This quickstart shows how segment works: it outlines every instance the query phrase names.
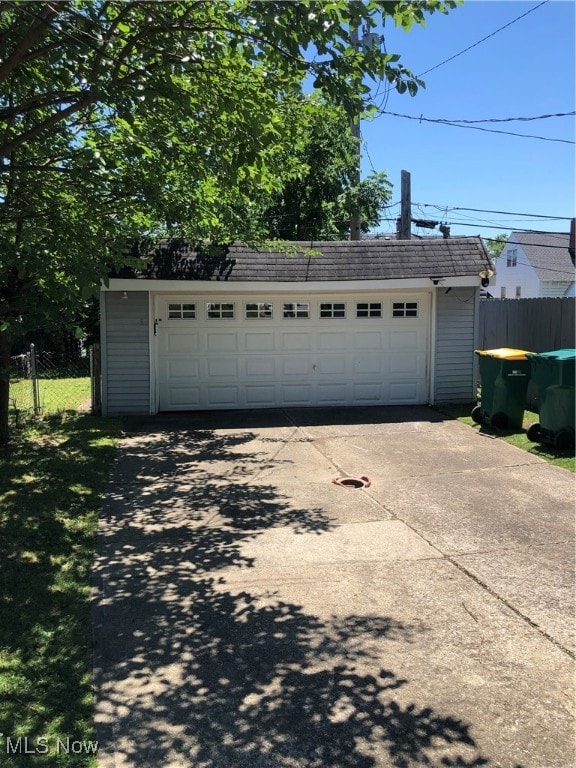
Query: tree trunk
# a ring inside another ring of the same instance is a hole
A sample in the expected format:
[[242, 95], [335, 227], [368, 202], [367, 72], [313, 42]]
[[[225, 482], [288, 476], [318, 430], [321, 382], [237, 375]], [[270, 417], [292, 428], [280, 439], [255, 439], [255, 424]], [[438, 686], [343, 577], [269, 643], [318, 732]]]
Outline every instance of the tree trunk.
[[0, 332], [0, 446], [6, 445], [9, 440], [9, 424], [8, 420], [9, 402], [10, 368], [10, 361], [11, 345], [6, 332]]

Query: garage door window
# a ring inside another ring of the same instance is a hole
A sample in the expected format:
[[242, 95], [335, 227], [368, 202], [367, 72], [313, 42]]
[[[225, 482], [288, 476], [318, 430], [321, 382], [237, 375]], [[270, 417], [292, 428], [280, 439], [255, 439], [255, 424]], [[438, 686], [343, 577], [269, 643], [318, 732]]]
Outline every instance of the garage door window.
[[320, 303], [320, 319], [345, 318], [346, 314], [346, 307], [345, 303]]
[[283, 318], [288, 319], [308, 319], [310, 316], [310, 305], [307, 303], [283, 303]]
[[356, 318], [382, 318], [382, 303], [357, 303], [356, 308]]
[[393, 309], [392, 313], [393, 317], [401, 318], [408, 317], [418, 317], [418, 302], [393, 302]]
[[207, 319], [234, 319], [234, 304], [230, 303], [207, 303], [206, 307], [207, 309]]
[[248, 303], [246, 306], [246, 319], [271, 319], [272, 315], [273, 305], [270, 303]]
[[169, 303], [168, 308], [168, 313], [169, 319], [196, 319], [196, 308], [195, 304], [187, 303]]

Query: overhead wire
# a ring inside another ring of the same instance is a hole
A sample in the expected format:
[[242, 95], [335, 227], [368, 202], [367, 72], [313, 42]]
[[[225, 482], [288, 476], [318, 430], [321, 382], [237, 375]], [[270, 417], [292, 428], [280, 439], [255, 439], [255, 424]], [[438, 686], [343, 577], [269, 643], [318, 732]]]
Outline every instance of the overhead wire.
[[429, 118], [422, 116], [408, 115], [385, 110], [378, 112], [382, 114], [420, 122], [425, 122], [467, 129], [471, 129], [479, 131], [513, 136], [515, 137], [528, 138], [552, 142], [563, 143], [571, 145], [576, 145], [575, 141], [566, 139], [530, 134], [526, 134], [515, 132], [483, 127], [476, 125], [467, 124], [463, 121], [456, 122], [441, 118]]
[[488, 35], [450, 57], [419, 74], [418, 77], [421, 77], [429, 73], [450, 62], [489, 39], [505, 29], [511, 26], [541, 7], [547, 4], [550, 0], [544, 0], [527, 11], [506, 24], [497, 29]]
[[467, 211], [498, 214], [516, 216], [525, 216], [533, 218], [541, 218], [555, 220], [565, 220], [570, 221], [572, 217], [567, 217], [543, 214], [538, 214], [519, 212], [501, 211], [497, 210], [462, 207], [428, 204], [417, 204], [426, 207], [433, 207], [439, 210], [462, 211]]

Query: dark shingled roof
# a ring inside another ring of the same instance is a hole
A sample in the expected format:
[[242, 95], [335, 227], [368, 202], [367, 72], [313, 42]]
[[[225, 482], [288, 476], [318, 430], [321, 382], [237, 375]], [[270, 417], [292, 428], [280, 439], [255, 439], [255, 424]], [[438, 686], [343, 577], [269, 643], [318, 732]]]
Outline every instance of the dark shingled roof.
[[570, 257], [569, 248], [569, 233], [542, 233], [512, 232], [510, 239], [520, 244], [527, 258], [541, 280], [566, 282], [575, 279], [574, 263]]
[[189, 248], [185, 242], [178, 240], [161, 241], [148, 249], [141, 246], [133, 252], [145, 260], [141, 269], [123, 268], [111, 277], [176, 280], [213, 280], [259, 282], [296, 282], [374, 280], [467, 276], [476, 276], [491, 265], [482, 241], [478, 236], [449, 239], [399, 240], [371, 239], [358, 241], [294, 242], [283, 244], [289, 252], [283, 252], [278, 245], [254, 248], [236, 244], [220, 247]]

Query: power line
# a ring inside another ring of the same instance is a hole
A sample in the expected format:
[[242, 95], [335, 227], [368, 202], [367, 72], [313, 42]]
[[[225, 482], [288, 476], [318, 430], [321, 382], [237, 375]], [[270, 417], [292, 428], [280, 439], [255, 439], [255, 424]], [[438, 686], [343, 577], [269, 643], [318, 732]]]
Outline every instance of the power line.
[[364, 139], [363, 143], [363, 147], [366, 155], [370, 164], [371, 168], [374, 173], [376, 173], [376, 170], [373, 162], [369, 152], [367, 143]]
[[564, 143], [572, 145], [576, 144], [576, 142], [571, 140], [520, 133], [482, 127], [477, 125], [464, 124], [464, 121], [459, 122], [455, 122], [445, 119], [426, 118], [422, 115], [418, 116], [402, 114], [385, 110], [379, 110], [379, 114], [383, 114], [416, 121], [420, 122], [426, 122], [480, 131], [513, 136], [518, 137], [535, 139], [553, 142]]
[[[521, 234], [547, 235], [551, 237], [560, 238], [568, 238], [568, 233], [549, 232], [544, 230], [524, 229], [520, 229], [515, 227], [511, 227], [491, 225], [480, 225], [477, 223], [462, 222], [455, 220], [451, 220], [446, 223], [453, 225], [478, 228], [479, 226], [483, 229], [494, 229], [507, 230], [513, 232], [517, 232]], [[550, 245], [545, 247], [567, 249], [568, 245], [564, 246], [560, 245], [556, 246]], [[529, 245], [543, 245], [536, 243], [532, 243]]]
[[422, 204], [418, 203], [417, 205], [425, 207], [433, 207], [439, 210], [462, 211], [480, 212], [498, 214], [516, 216], [524, 216], [534, 218], [542, 218], [552, 220], [565, 220], [570, 221], [572, 217], [567, 217], [550, 215], [514, 212], [463, 207], [458, 207], [430, 204]]
[[549, 0], [544, 0], [544, 1], [533, 7], [526, 12], [496, 30], [480, 40], [434, 66], [419, 74], [418, 77], [421, 77], [431, 72], [462, 55], [477, 46], [489, 39], [501, 31], [509, 27], [531, 13], [549, 2]]
[[492, 118], [471, 120], [465, 119], [438, 119], [438, 122], [446, 122], [452, 124], [460, 124], [493, 123], [523, 121], [533, 121], [561, 117], [573, 116], [576, 115], [575, 110], [570, 112], [567, 112], [548, 114], [536, 116], [527, 116], [498, 118]]

